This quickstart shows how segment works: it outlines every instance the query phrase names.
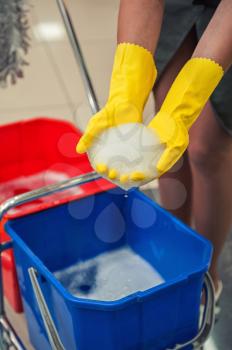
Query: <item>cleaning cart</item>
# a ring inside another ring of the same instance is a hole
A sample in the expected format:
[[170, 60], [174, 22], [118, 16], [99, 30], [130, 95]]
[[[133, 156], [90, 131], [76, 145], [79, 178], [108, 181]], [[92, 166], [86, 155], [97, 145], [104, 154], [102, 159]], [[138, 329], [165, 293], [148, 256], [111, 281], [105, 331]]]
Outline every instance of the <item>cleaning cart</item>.
[[[95, 345], [104, 349], [152, 349], [156, 350], [167, 349], [188, 349], [191, 344], [198, 346], [206, 340], [212, 328], [214, 319], [214, 296], [212, 283], [207, 273], [211, 252], [210, 244], [138, 191], [132, 191], [127, 198], [122, 190], [116, 189], [101, 193], [95, 195], [95, 207], [90, 216], [84, 220], [72, 217], [67, 209], [68, 203], [47, 209], [47, 210], [9, 221], [6, 226], [6, 230], [11, 236], [15, 254], [20, 286], [22, 293], [31, 342], [38, 349], [70, 349], [91, 350]], [[68, 293], [54, 277], [52, 272], [72, 263], [77, 258], [86, 259], [109, 249], [115, 249], [126, 244], [129, 245], [152, 264], [157, 265], [165, 278], [165, 283], [143, 292], [139, 292], [114, 302], [99, 302], [77, 298]], [[20, 195], [4, 203], [1, 207], [1, 217], [11, 208], [37, 198], [97, 179], [99, 175], [91, 173], [61, 183]], [[115, 220], [114, 207], [118, 208], [125, 219], [125, 233], [120, 240], [112, 240], [110, 244], [96, 237], [94, 229], [94, 220], [108, 205], [111, 205], [105, 218], [105, 228], [110, 236], [114, 234]], [[2, 338], [4, 342], [11, 340], [18, 350], [23, 348], [5, 317], [3, 300], [1, 300], [1, 314]], [[198, 334], [198, 322], [203, 280], [206, 293], [206, 301], [203, 321]], [[87, 197], [74, 202], [76, 212], [83, 210]], [[143, 222], [150, 222], [153, 215], [157, 218], [150, 227], [141, 229]], [[131, 217], [132, 210], [141, 216], [136, 225]], [[6, 249], [12, 245], [8, 243], [1, 248]]]
[[[201, 346], [209, 336], [214, 323], [214, 292], [212, 282], [207, 272], [211, 256], [211, 247], [209, 242], [184, 225], [140, 192], [135, 190], [125, 195], [124, 191], [116, 188], [80, 199], [73, 199], [68, 202], [56, 204], [22, 217], [12, 218], [6, 222], [5, 229], [12, 241], [1, 242], [0, 253], [13, 247], [15, 256], [18, 276], [31, 341], [36, 350], [77, 350], [90, 350], [94, 349], [113, 350], [142, 350], [188, 349]], [[122, 299], [110, 302], [87, 300], [72, 296], [54, 276], [53, 272], [70, 265], [77, 259], [85, 260], [107, 251], [116, 249], [125, 245], [129, 246], [151, 264], [159, 268], [165, 281], [162, 285], [129, 295]], [[0, 216], [1, 222], [9, 211], [19, 206], [53, 194], [98, 180], [99, 176], [94, 171], [86, 174], [16, 196], [2, 203], [0, 207]], [[83, 76], [89, 101], [94, 113], [99, 109], [92, 85], [85, 64], [68, 12], [61, 0], [57, 0], [64, 22]], [[0, 348], [4, 350], [9, 349], [25, 350], [24, 346], [6, 317], [4, 303], [3, 291], [2, 268], [0, 263]], [[110, 241], [96, 235], [97, 220], [103, 212], [104, 216], [100, 226], [103, 232], [111, 237]], [[205, 292], [205, 308], [202, 321], [199, 328], [199, 312], [202, 290]], [[89, 201], [94, 202], [92, 211], [87, 215], [80, 215], [88, 205]], [[122, 235], [116, 237], [119, 213], [122, 220]], [[75, 217], [70, 214], [70, 205], [79, 214]]]

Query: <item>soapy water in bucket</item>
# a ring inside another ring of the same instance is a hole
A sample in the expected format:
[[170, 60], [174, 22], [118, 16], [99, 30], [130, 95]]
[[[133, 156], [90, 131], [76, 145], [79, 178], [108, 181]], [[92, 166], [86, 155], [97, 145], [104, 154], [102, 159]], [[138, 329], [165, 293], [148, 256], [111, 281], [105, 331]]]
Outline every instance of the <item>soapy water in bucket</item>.
[[[117, 173], [117, 177], [114, 179], [110, 179], [110, 181], [127, 190], [133, 187], [137, 187], [149, 182], [157, 177], [158, 173], [156, 167], [157, 163], [165, 148], [154, 131], [139, 123], [129, 123], [110, 128], [103, 132], [102, 132], [88, 152], [89, 159], [94, 169], [97, 171], [97, 164], [106, 164], [108, 169], [115, 169]], [[129, 175], [135, 172], [144, 174], [144, 179], [136, 181], [130, 180], [128, 176], [128, 180], [122, 183], [119, 179], [120, 175]], [[109, 180], [107, 170], [105, 173], [101, 173], [101, 175]]]
[[88, 260], [79, 262], [60, 271], [55, 272], [54, 275], [70, 293], [77, 297], [102, 301], [111, 301], [120, 299], [138, 291], [143, 291], [156, 286], [164, 282], [164, 280], [157, 270], [129, 247], [124, 247], [119, 249], [104, 253]]

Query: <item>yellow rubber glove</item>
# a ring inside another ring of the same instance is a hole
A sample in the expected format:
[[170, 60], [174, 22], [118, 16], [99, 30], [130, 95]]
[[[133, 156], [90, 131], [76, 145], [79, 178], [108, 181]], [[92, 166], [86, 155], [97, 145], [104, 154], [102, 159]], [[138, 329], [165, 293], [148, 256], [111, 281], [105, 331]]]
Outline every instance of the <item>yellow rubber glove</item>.
[[189, 141], [189, 136], [188, 131], [200, 114], [207, 101], [222, 78], [224, 73], [222, 67], [215, 62], [207, 58], [192, 58], [187, 62], [178, 75], [170, 89], [164, 101], [160, 110], [150, 123], [148, 127], [154, 129], [160, 138], [161, 142], [165, 144], [166, 148], [157, 164], [157, 169], [160, 176], [169, 170], [179, 159], [187, 148]]
[[[125, 123], [142, 122], [142, 113], [147, 99], [155, 81], [157, 74], [152, 54], [144, 48], [134, 44], [124, 43], [118, 45], [116, 51], [110, 87], [110, 91], [108, 100], [104, 108], [91, 118], [84, 133], [77, 146], [77, 153], [85, 153], [91, 146], [94, 140], [101, 132], [110, 127], [116, 126]], [[103, 164], [99, 166], [99, 170], [103, 172], [107, 170], [105, 165]]]

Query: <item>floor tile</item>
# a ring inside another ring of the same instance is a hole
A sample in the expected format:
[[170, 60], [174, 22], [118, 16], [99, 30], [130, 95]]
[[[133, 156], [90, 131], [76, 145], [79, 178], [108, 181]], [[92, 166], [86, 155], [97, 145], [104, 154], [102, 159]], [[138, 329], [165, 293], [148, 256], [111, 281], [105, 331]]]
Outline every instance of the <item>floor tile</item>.
[[6, 300], [6, 308], [7, 316], [13, 327], [17, 333], [27, 350], [32, 350], [34, 349], [30, 343], [26, 325], [25, 317], [24, 314], [16, 314]]
[[15, 121], [23, 119], [29, 119], [37, 117], [47, 117], [59, 119], [69, 120], [73, 122], [75, 122], [74, 115], [74, 111], [67, 105], [55, 105], [53, 106], [43, 106], [45, 107], [36, 106], [32, 108], [17, 109], [8, 109], [4, 110], [0, 109], [0, 124], [6, 124]]
[[[43, 0], [38, 0], [40, 1], [35, 0], [31, 0], [31, 11], [33, 16], [36, 15], [40, 23], [41, 22], [51, 23], [57, 22], [61, 22], [61, 18], [56, 1], [56, 0], [51, 1]], [[68, 0], [69, 3], [70, 0]]]
[[53, 42], [48, 44], [46, 49], [53, 66], [56, 70], [60, 77], [60, 81], [68, 96], [69, 101], [75, 106], [84, 100], [86, 95], [85, 94], [84, 86], [83, 82], [81, 78], [79, 65], [77, 63], [74, 57], [74, 55], [70, 45], [68, 41], [62, 41], [60, 42]]
[[76, 30], [79, 35], [81, 40], [90, 40], [104, 38], [116, 38], [117, 26], [117, 17], [119, 4], [119, 0], [97, 0], [93, 1], [79, 0], [77, 1], [67, 1], [68, 6], [67, 7], [73, 20]]
[[89, 73], [93, 81], [94, 86], [96, 93], [101, 105], [103, 105], [108, 97], [110, 81], [113, 63], [115, 49], [116, 45], [115, 41], [107, 39], [101, 39], [103, 40], [85, 41], [82, 42], [83, 53], [86, 59], [86, 62], [88, 67]]
[[10, 85], [6, 88], [0, 90], [1, 98], [1, 109], [10, 108], [25, 108], [36, 106], [42, 106], [60, 104], [65, 104], [68, 102], [63, 92], [58, 79], [52, 65], [47, 56], [45, 48], [41, 44], [32, 49], [26, 60], [31, 64], [24, 69], [25, 77], [18, 81], [16, 85]]

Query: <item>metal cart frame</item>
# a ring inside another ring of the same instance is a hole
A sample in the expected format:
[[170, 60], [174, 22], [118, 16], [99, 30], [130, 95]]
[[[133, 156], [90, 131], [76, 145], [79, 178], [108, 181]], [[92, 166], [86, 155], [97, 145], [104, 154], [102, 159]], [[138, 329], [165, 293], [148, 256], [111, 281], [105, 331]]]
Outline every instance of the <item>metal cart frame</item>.
[[[56, 184], [51, 185], [35, 190], [16, 196], [6, 201], [0, 205], [0, 222], [9, 210], [20, 205], [51, 194], [57, 192], [99, 179], [101, 177], [95, 172], [91, 172]], [[93, 113], [96, 113], [99, 109], [99, 105], [96, 96], [85, 62], [71, 19], [63, 0], [56, 0], [60, 12], [75, 56], [77, 62], [80, 70], [89, 104]], [[5, 311], [1, 255], [3, 251], [12, 248], [12, 241], [4, 243], [0, 243], [0, 350], [26, 350], [26, 348], [8, 319]], [[201, 347], [208, 338], [214, 325], [214, 310], [215, 300], [213, 283], [208, 273], [206, 273], [203, 288], [206, 298], [205, 306], [202, 323], [197, 336], [185, 343], [176, 345], [173, 350], [182, 349], [190, 344], [195, 348]], [[28, 269], [33, 289], [38, 305], [47, 333], [52, 350], [69, 350], [64, 348], [51, 316], [47, 305], [37, 279], [37, 271], [32, 267]]]

